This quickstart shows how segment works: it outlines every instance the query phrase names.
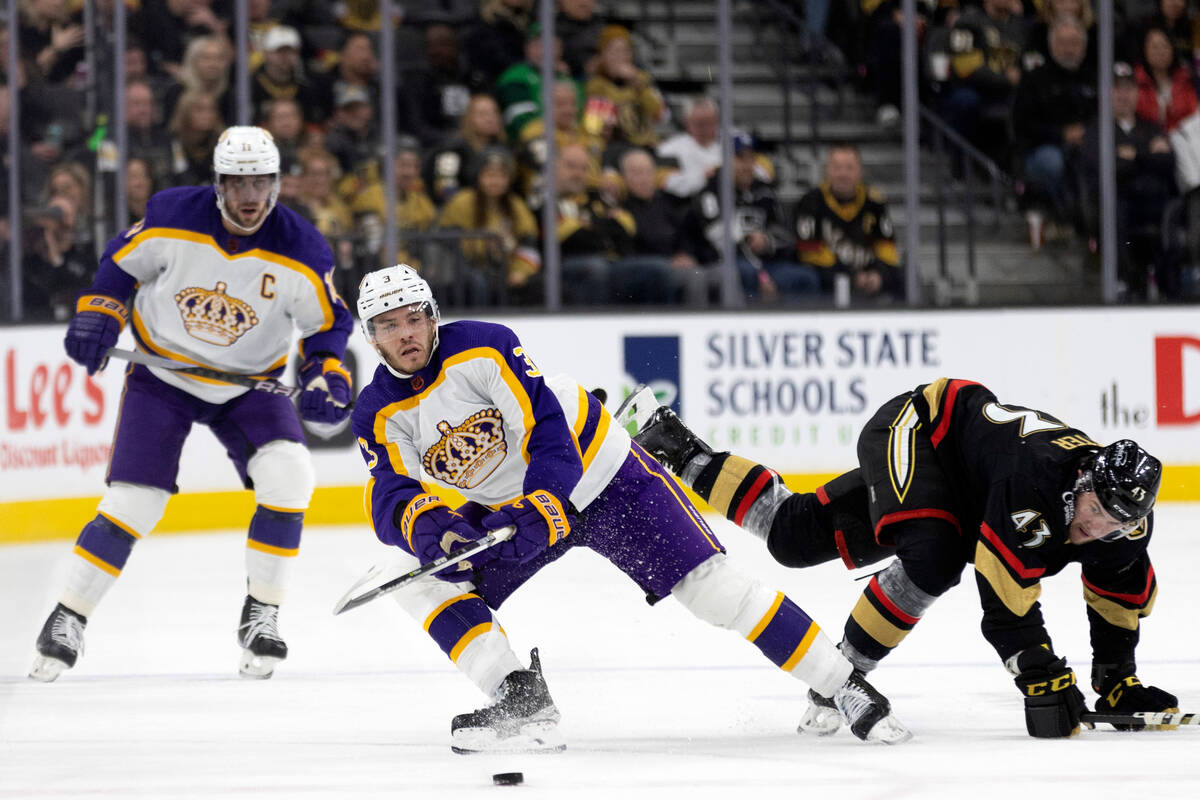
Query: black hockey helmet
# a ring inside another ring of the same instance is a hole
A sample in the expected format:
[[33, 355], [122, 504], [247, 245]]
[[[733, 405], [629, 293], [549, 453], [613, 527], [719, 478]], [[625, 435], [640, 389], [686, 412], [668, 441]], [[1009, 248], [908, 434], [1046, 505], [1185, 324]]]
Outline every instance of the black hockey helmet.
[[1119, 521], [1128, 523], [1146, 517], [1154, 506], [1161, 481], [1162, 466], [1160, 461], [1146, 452], [1134, 441], [1127, 439], [1112, 443], [1097, 453], [1091, 466], [1092, 487], [1105, 511]]

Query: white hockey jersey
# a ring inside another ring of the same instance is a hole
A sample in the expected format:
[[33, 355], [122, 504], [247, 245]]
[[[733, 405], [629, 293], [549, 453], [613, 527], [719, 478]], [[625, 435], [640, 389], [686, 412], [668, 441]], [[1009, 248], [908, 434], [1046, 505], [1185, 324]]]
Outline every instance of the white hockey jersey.
[[[353, 324], [352, 316], [332, 285], [332, 254], [321, 233], [291, 210], [278, 205], [257, 232], [246, 237], [231, 235], [223, 227], [212, 187], [178, 187], [154, 194], [147, 206], [146, 217], [108, 243], [92, 292], [127, 299], [119, 287], [130, 275], [138, 284], [130, 315], [133, 334], [142, 349], [180, 362], [249, 375], [278, 374], [286, 364], [295, 328], [300, 331], [302, 352], [328, 351], [340, 359]], [[247, 388], [152, 367], [154, 376], [210, 403], [223, 403], [245, 392]]]

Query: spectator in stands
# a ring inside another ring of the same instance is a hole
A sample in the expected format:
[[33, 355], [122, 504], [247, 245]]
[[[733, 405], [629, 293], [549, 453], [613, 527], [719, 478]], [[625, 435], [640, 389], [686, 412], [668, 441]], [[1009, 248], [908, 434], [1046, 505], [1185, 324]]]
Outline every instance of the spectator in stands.
[[265, 115], [261, 124], [271, 134], [280, 153], [280, 188], [279, 201], [289, 204], [296, 198], [299, 190], [299, 179], [301, 168], [299, 160], [299, 152], [307, 145], [305, 128], [301, 108], [294, 99], [276, 99], [268, 102], [265, 107]]
[[[1148, 268], [1158, 262], [1162, 218], [1166, 205], [1174, 193], [1175, 158], [1164, 129], [1157, 123], [1140, 117], [1136, 112], [1139, 92], [1134, 70], [1125, 62], [1114, 63], [1112, 98], [1116, 176], [1118, 266], [1120, 280], [1125, 283], [1129, 297], [1146, 298]], [[1098, 238], [1100, 182], [1099, 161], [1099, 123], [1094, 122], [1089, 125], [1084, 141], [1084, 190], [1086, 220], [1093, 242]], [[1178, 275], [1158, 271], [1159, 286], [1167, 296], [1179, 293]]]
[[1095, 14], [1090, 0], [1043, 0], [1037, 10], [1036, 18], [1029, 28], [1028, 35], [1021, 61], [1023, 72], [1029, 72], [1044, 64], [1051, 58], [1049, 40], [1050, 30], [1055, 20], [1062, 16], [1075, 18], [1083, 25], [1087, 38], [1087, 50], [1081, 69], [1092, 74], [1096, 72]]
[[[524, 60], [510, 67], [499, 76], [493, 93], [501, 110], [507, 141], [520, 142], [522, 129], [529, 123], [542, 117], [542, 85], [541, 81], [542, 33], [540, 24], [534, 23], [529, 26], [524, 54]], [[572, 80], [562, 57], [561, 41], [556, 35], [553, 39], [556, 80]], [[582, 101], [582, 89], [579, 97]]]
[[204, 36], [192, 40], [187, 46], [182, 65], [177, 74], [177, 83], [169, 86], [163, 98], [164, 112], [168, 119], [173, 116], [176, 103], [184, 92], [191, 90], [207, 92], [216, 99], [218, 112], [224, 121], [236, 119], [236, 97], [231, 84], [232, 80], [233, 52], [229, 40], [219, 36]]
[[30, 77], [41, 78], [55, 84], [65, 83], [67, 79], [72, 77], [76, 68], [85, 58], [84, 41], [84, 31], [79, 11], [72, 13], [64, 0], [24, 0], [19, 6], [20, 29], [19, 33], [20, 55], [29, 66]]
[[1157, 11], [1147, 16], [1136, 30], [1140, 31], [1140, 39], [1137, 43], [1139, 48], [1143, 46], [1146, 32], [1152, 28], [1161, 29], [1167, 37], [1176, 58], [1180, 63], [1191, 65], [1197, 50], [1196, 31], [1194, 23], [1189, 12], [1187, 0], [1157, 0]]
[[380, 64], [375, 52], [371, 36], [362, 32], [348, 34], [339, 51], [336, 66], [317, 81], [319, 91], [327, 98], [332, 99], [335, 107], [339, 93], [343, 92], [345, 87], [355, 87], [365, 92], [371, 105], [376, 105], [379, 97], [379, 76]]
[[45, 198], [46, 202], [56, 197], [66, 197], [71, 203], [74, 221], [74, 229], [72, 233], [72, 243], [82, 252], [92, 252], [94, 257], [98, 258], [99, 254], [95, 252], [95, 239], [92, 227], [92, 178], [88, 169], [83, 164], [72, 161], [56, 164], [50, 171], [46, 181]]
[[62, 83], [72, 76], [86, 54], [84, 46], [85, 32], [79, 11], [72, 13], [64, 0], [23, 0], [19, 5], [19, 54], [28, 64], [29, 76], [40, 78], [55, 84]]
[[707, 306], [713, 271], [704, 265], [715, 261], [718, 255], [706, 242], [697, 220], [690, 208], [658, 188], [655, 161], [648, 151], [641, 148], [628, 148], [620, 159], [620, 174], [628, 193], [622, 205], [636, 223], [631, 255], [614, 266], [614, 302], [676, 303], [681, 299], [693, 306]]
[[[743, 290], [748, 298], [759, 298], [764, 301], [802, 302], [810, 300], [822, 290], [816, 268], [810, 264], [800, 264], [795, 260], [796, 240], [778, 198], [770, 185], [756, 177], [756, 146], [752, 137], [739, 131], [733, 139], [734, 159], [733, 163], [734, 201], [732, 236], [734, 240], [736, 265]], [[715, 252], [720, 252], [724, 234], [724, 217], [720, 203], [719, 176], [714, 175], [698, 197], [695, 206], [706, 235]]]
[[595, 70], [595, 64], [597, 57], [597, 46], [600, 34], [607, 23], [601, 14], [597, 13], [596, 0], [559, 0], [556, 21], [556, 31], [561, 39], [564, 59], [573, 78], [583, 83]]
[[[572, 305], [606, 305], [610, 300], [610, 274], [615, 269], [613, 262], [630, 252], [636, 223], [627, 211], [605, 201], [588, 182], [590, 155], [582, 144], [568, 144], [559, 151], [557, 172], [558, 186], [557, 223], [555, 227], [561, 254], [563, 302]], [[618, 269], [621, 279], [635, 279], [635, 285], [620, 287], [616, 292], [623, 300], [638, 302], [642, 283], [654, 283], [635, 268]], [[663, 273], [657, 282], [662, 286], [670, 286], [670, 268], [663, 259], [657, 259], [665, 263], [650, 265]], [[654, 286], [660, 295], [663, 289]]]
[[353, 221], [351, 213], [336, 191], [337, 182], [341, 175], [341, 169], [337, 158], [329, 151], [313, 148], [307, 148], [298, 155], [301, 169], [296, 210], [306, 217], [328, 240], [340, 266], [344, 266], [348, 259], [340, 244], [353, 234]]
[[170, 183], [174, 185], [196, 185], [210, 183], [213, 178], [211, 170], [212, 152], [225, 125], [218, 110], [216, 98], [211, 93], [201, 90], [188, 90], [180, 96], [167, 129], [171, 136], [172, 162]]
[[504, 146], [491, 146], [480, 154], [472, 186], [457, 193], [445, 206], [438, 218], [438, 228], [488, 232], [493, 235], [483, 238], [463, 238], [461, 249], [468, 269], [456, 279], [466, 288], [467, 299], [472, 305], [518, 303], [537, 300], [541, 259], [537, 247], [538, 227], [535, 218], [513, 188], [515, 165], [512, 155]]
[[459, 135], [431, 152], [425, 166], [425, 181], [431, 197], [438, 206], [442, 206], [460, 189], [470, 184], [468, 176], [473, 174], [476, 166], [474, 162], [485, 149], [497, 145], [503, 146], [504, 142], [500, 113], [496, 101], [488, 94], [476, 94], [471, 97], [461, 123]]
[[829, 149], [825, 166], [825, 181], [801, 198], [793, 215], [797, 237], [797, 251], [800, 262], [818, 269], [822, 290], [827, 293], [833, 291], [839, 275], [847, 276], [854, 295], [867, 298], [902, 297], [903, 278], [892, 225], [882, 193], [864, 183], [861, 156], [853, 144], [838, 144]]
[[146, 160], [138, 157], [131, 157], [126, 161], [125, 179], [126, 224], [130, 225], [144, 218], [148, 200], [153, 193], [157, 191], [151, 166]]
[[[891, 128], [900, 122], [902, 99], [902, 31], [903, 17], [901, 0], [861, 0], [860, 7], [865, 17], [863, 40], [866, 46], [862, 55], [868, 83], [875, 97], [877, 124]], [[916, 3], [917, 18], [916, 22], [918, 41], [924, 39], [930, 15], [938, 3], [926, 1]]]
[[140, 19], [143, 28], [135, 33], [146, 46], [152, 70], [165, 72], [174, 78], [179, 79], [187, 45], [194, 39], [205, 36], [215, 36], [228, 41], [229, 22], [216, 14], [212, 8], [212, 0], [142, 0]]
[[697, 96], [686, 100], [683, 110], [684, 132], [673, 135], [657, 147], [657, 155], [660, 163], [676, 169], [666, 177], [663, 187], [667, 192], [680, 198], [690, 198], [704, 188], [710, 178], [719, 168], [722, 161], [722, 153], [719, 132], [720, 115], [717, 103], [706, 96]]
[[598, 42], [599, 56], [596, 72], [586, 85], [585, 128], [592, 133], [599, 133], [607, 127], [611, 127], [613, 140], [630, 146], [655, 147], [659, 139], [655, 126], [666, 118], [667, 108], [649, 73], [635, 66], [632, 41], [628, 30], [622, 26], [610, 25], [603, 29]]
[[380, 135], [374, 119], [374, 113], [369, 94], [363, 87], [341, 83], [336, 90], [335, 112], [324, 140], [326, 149], [337, 158], [342, 175], [338, 185], [338, 194], [349, 205], [354, 205], [360, 196], [381, 183], [383, 173], [380, 157]]
[[250, 80], [251, 102], [256, 118], [265, 116], [268, 103], [275, 100], [295, 100], [309, 124], [322, 124], [328, 116], [330, 108], [329, 98], [303, 74], [300, 60], [301, 38], [297, 30], [289, 26], [277, 25], [266, 30], [262, 38], [262, 64], [253, 73]]
[[1093, 74], [1081, 69], [1087, 48], [1086, 30], [1076, 18], [1063, 16], [1056, 19], [1051, 25], [1049, 38], [1050, 60], [1024, 75], [1016, 93], [1013, 109], [1014, 148], [1029, 186], [1028, 205], [1033, 207], [1032, 213], [1039, 213], [1037, 207], [1045, 205], [1055, 222], [1076, 222], [1078, 200], [1073, 175], [1086, 125], [1096, 114], [1096, 92]]
[[[406, 263], [420, 269], [422, 260], [418, 257], [419, 249], [405, 245], [406, 233], [426, 231], [433, 227], [437, 212], [425, 188], [421, 175], [421, 151], [419, 143], [410, 137], [401, 137], [397, 142], [396, 156], [394, 163], [394, 177], [396, 193], [395, 224], [400, 234], [398, 240], [400, 250], [395, 259], [383, 259], [395, 263]], [[382, 214], [384, 206], [381, 202], [379, 207]]]
[[1014, 11], [1014, 0], [982, 0], [982, 5], [968, 7], [958, 18], [950, 34], [950, 76], [941, 109], [946, 121], [955, 130], [1002, 164], [1006, 162], [1007, 132], [1013, 95], [1021, 77], [1019, 58], [1025, 43], [1025, 26], [1023, 18]]
[[474, 92], [490, 91], [496, 80], [506, 69], [522, 60], [533, 0], [480, 0], [480, 19], [466, 34], [464, 45], [469, 67], [469, 85]]
[[89, 285], [95, 266], [96, 254], [75, 244], [74, 235], [77, 221], [75, 208], [70, 199], [64, 195], [51, 196], [46, 205], [33, 211], [31, 215], [31, 226], [23, 235], [24, 252], [22, 261], [24, 306], [27, 319], [65, 321], [74, 313], [75, 300], [78, 294]]
[[1143, 118], [1160, 124], [1169, 132], [1175, 130], [1184, 119], [1198, 110], [1197, 96], [1188, 67], [1180, 61], [1164, 29], [1152, 27], [1146, 30], [1143, 42], [1143, 62], [1136, 67], [1136, 74], [1139, 91], [1137, 113]]
[[[601, 187], [601, 162], [605, 144], [603, 140], [584, 131], [579, 121], [579, 100], [578, 85], [572, 78], [556, 82], [554, 98], [554, 131], [556, 147], [560, 154], [567, 145], [581, 145], [588, 156], [587, 173], [587, 187], [594, 189]], [[523, 128], [517, 151], [520, 192], [535, 213], [543, 207], [543, 172], [547, 155], [544, 118], [533, 120]], [[606, 202], [612, 203], [616, 200], [618, 192], [610, 189], [606, 194]]]
[[125, 92], [125, 107], [128, 142], [128, 153], [130, 157], [143, 159], [151, 172], [153, 180], [157, 185], [166, 186], [171, 172], [171, 138], [163, 124], [156, 117], [153, 93], [149, 84], [141, 80], [127, 82]]
[[425, 31], [425, 64], [407, 69], [400, 82], [397, 107], [400, 111], [400, 127], [414, 135], [426, 149], [440, 144], [455, 133], [467, 108], [470, 97], [467, 68], [458, 48], [457, 37], [452, 27], [444, 24], [432, 24]]

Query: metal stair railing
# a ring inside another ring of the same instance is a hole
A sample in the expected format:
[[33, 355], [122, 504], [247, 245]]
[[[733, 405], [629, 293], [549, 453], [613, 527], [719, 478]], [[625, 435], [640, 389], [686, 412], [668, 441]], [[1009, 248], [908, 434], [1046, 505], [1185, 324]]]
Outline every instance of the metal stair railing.
[[[947, 305], [957, 292], [949, 266], [946, 213], [947, 204], [954, 199], [947, 185], [958, 186], [966, 222], [966, 277], [962, 288], [965, 302], [970, 305], [978, 304], [978, 275], [976, 259], [976, 207], [975, 184], [978, 172], [989, 183], [992, 202], [992, 227], [999, 228], [1005, 206], [1005, 198], [1015, 196], [1012, 178], [992, 160], [951, 127], [932, 110], [922, 104], [919, 109], [920, 119], [927, 129], [926, 139], [932, 145], [938, 167], [934, 182], [937, 217], [938, 277], [935, 286], [935, 300], [938, 305]], [[961, 181], [955, 181], [950, 167], [953, 163], [960, 166]], [[919, 224], [919, 220], [910, 220], [908, 224]]]

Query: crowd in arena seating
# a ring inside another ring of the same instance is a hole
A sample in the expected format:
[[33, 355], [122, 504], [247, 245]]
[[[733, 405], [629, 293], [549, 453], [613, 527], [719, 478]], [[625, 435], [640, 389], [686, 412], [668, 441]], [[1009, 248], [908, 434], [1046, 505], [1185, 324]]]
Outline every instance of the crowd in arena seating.
[[[1200, 16], [1192, 0], [918, 0], [922, 101], [942, 115], [943, 120], [1016, 179], [1035, 245], [1048, 238], [1087, 246], [1094, 255], [1099, 245], [1099, 158], [1097, 1], [1112, 2], [1114, 30], [1113, 123], [1116, 142], [1118, 272], [1128, 298], [1183, 297], [1196, 291], [1180, 273], [1180, 261], [1163, 250], [1163, 221], [1169, 207], [1193, 203], [1188, 191], [1200, 184], [1200, 170], [1177, 169], [1176, 160], [1200, 166], [1200, 115], [1197, 111], [1197, 89], [1200, 85]], [[895, 0], [861, 0], [856, 10], [859, 27], [844, 44], [857, 58], [879, 104], [878, 121], [895, 125], [899, 119], [900, 3]]]
[[[351, 300], [362, 271], [401, 260], [420, 268], [451, 305], [539, 304], [543, 296], [542, 170], [551, 126], [558, 155], [558, 229], [566, 305], [713, 304], [721, 297], [719, 188], [714, 176], [721, 160], [716, 102], [701, 94], [671, 110], [639, 56], [636, 24], [616, 18], [597, 0], [558, 0], [553, 116], [541, 114], [541, 33], [534, 0], [435, 0], [401, 5], [446, 12], [398, 22], [397, 156], [390, 166], [381, 158], [379, 4], [374, 1], [250, 0], [250, 121], [271, 130], [283, 156], [280, 200], [309, 218], [331, 242], [342, 292]], [[85, 37], [83, 0], [22, 0], [17, 35], [19, 69], [0, 86], [0, 130], [6, 132], [13, 85], [20, 88], [20, 153], [25, 317], [64, 320], [109, 236], [140, 218], [150, 193], [167, 186], [210, 182], [212, 148], [222, 128], [237, 121], [231, 0], [127, 0], [124, 101], [127, 124], [126, 208], [94, 207], [113, 181], [112, 131], [105, 129], [112, 104], [112, 0], [97, 0], [94, 34]], [[1021, 181], [1026, 211], [1047, 217], [1049, 232], [1097, 241], [1095, 13], [1090, 0], [919, 0], [924, 98], [954, 127]], [[776, 196], [774, 168], [752, 137], [735, 136], [735, 208], [732, 218], [739, 286], [750, 303], [825, 305], [842, 289], [862, 298], [903, 298], [902, 268], [883, 198], [864, 181], [860, 156], [852, 146], [831, 149], [822, 183], [793, 205]], [[1156, 238], [1164, 208], [1178, 195], [1175, 155], [1189, 141], [1200, 143], [1195, 71], [1200, 25], [1185, 0], [1117, 0], [1119, 58], [1114, 85], [1123, 277], [1133, 295], [1145, 294], [1149, 274], [1166, 293], [1179, 292], [1178, 279], [1163, 268]], [[813, 29], [809, 44], [824, 62], [856, 67], [878, 99], [880, 124], [893, 125], [899, 117], [899, 0], [792, 0]], [[395, 186], [398, 252], [383, 253], [386, 180]], [[0, 38], [5, 54], [12, 37], [4, 24]], [[8, 239], [6, 194], [0, 233]]]
[[[366, 0], [334, 4], [309, 0], [250, 0], [250, 120], [272, 132], [282, 153], [281, 201], [310, 219], [332, 244], [340, 289], [351, 301], [361, 272], [400, 260], [417, 266], [453, 305], [521, 305], [542, 303], [542, 218], [547, 128], [552, 127], [559, 159], [558, 228], [565, 304], [713, 304], [720, 298], [721, 218], [715, 175], [721, 161], [717, 106], [700, 95], [672, 113], [643, 62], [629, 21], [616, 19], [594, 0], [559, 0], [555, 32], [555, 113], [547, 120], [541, 112], [541, 37], [533, 0], [447, 0], [406, 6], [440, 8], [446, 14], [398, 24], [397, 155], [390, 167], [381, 159], [379, 3]], [[112, 234], [142, 217], [149, 194], [167, 186], [208, 183], [212, 148], [222, 128], [237, 121], [231, 0], [127, 0], [124, 100], [128, 136], [125, 209], [92, 208], [92, 199], [109, 198], [115, 164], [105, 115], [112, 111], [112, 0], [96, 3], [95, 34], [86, 37], [82, 0], [22, 1], [18, 28], [19, 76], [21, 111], [21, 203], [24, 208], [22, 289], [26, 319], [64, 319], [94, 270], [98, 253]], [[858, 269], [838, 259], [814, 261], [773, 189], [773, 166], [747, 134], [736, 138], [734, 235], [740, 288], [751, 302], [821, 304], [832, 289], [831, 271]], [[386, 180], [395, 184], [398, 252], [383, 253]], [[99, 104], [90, 127], [79, 112], [90, 100]], [[93, 68], [84, 46], [89, 40], [97, 50]]]

